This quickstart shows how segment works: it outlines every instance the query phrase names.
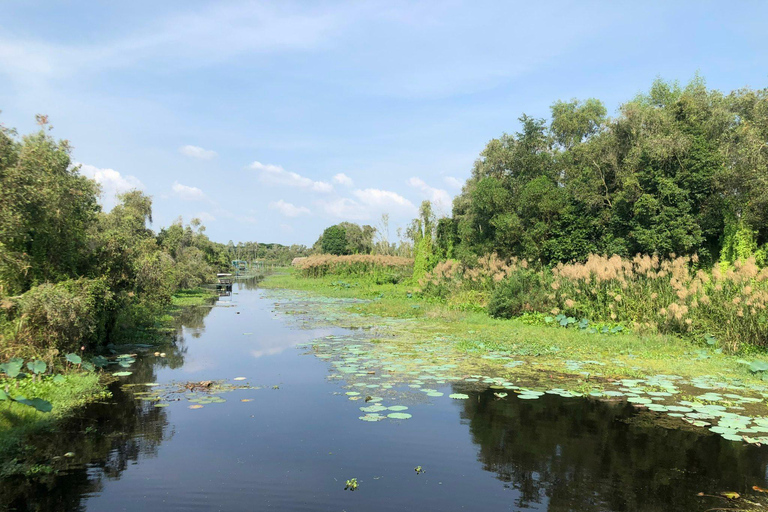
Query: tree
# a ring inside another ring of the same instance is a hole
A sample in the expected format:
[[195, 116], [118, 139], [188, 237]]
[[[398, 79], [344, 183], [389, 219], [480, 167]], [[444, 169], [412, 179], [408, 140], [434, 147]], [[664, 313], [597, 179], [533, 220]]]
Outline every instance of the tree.
[[97, 200], [99, 190], [96, 183], [79, 174], [78, 168], [71, 165], [69, 142], [55, 140], [46, 132], [47, 120], [44, 116], [37, 116], [42, 130], [16, 141], [12, 131], [0, 127], [0, 284], [6, 293], [20, 293], [39, 283], [75, 277], [87, 269], [89, 259], [87, 238], [100, 210]]
[[417, 281], [434, 268], [438, 261], [432, 243], [434, 235], [435, 223], [435, 218], [430, 201], [423, 201], [419, 210], [419, 217], [413, 220], [408, 229], [408, 236], [413, 241], [414, 253], [414, 262], [413, 279]]
[[343, 227], [339, 225], [335, 225], [327, 228], [324, 231], [321, 238], [321, 248], [323, 253], [338, 255], [348, 254], [346, 233]]
[[[756, 256], [768, 250], [768, 105], [768, 91], [739, 90], [727, 96], [706, 88], [704, 81], [697, 76], [687, 86], [656, 80], [649, 90], [621, 106], [618, 118], [607, 119], [604, 105], [595, 99], [553, 103], [550, 123], [522, 115], [520, 132], [491, 140], [482, 151], [461, 194], [454, 200], [453, 221], [456, 230], [453, 254], [468, 261], [488, 252], [539, 260], [547, 264], [585, 258], [592, 252], [630, 256], [637, 253], [698, 254], [702, 262], [715, 262], [724, 244], [728, 246], [726, 259], [748, 247]], [[737, 252], [733, 236], [725, 233], [740, 233]]]

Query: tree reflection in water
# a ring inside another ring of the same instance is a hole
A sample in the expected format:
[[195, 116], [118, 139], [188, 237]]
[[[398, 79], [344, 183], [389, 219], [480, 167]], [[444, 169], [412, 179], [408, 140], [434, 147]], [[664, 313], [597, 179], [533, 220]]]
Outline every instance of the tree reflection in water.
[[489, 391], [472, 395], [463, 403], [462, 418], [468, 421], [473, 442], [479, 445], [479, 458], [485, 470], [495, 473], [499, 479], [521, 493], [516, 506], [523, 508], [545, 503], [548, 510], [607, 511], [639, 510], [668, 511], [670, 504], [688, 504], [679, 510], [707, 509], [707, 500], [697, 496], [699, 492], [714, 494], [724, 491], [746, 492], [754, 485], [764, 485], [767, 459], [758, 447], [723, 440], [718, 436], [660, 426], [625, 403], [612, 404], [583, 399], [567, 399], [546, 395], [537, 400], [498, 399]]
[[[26, 441], [25, 454], [27, 463], [31, 462], [39, 468], [49, 465], [56, 469], [56, 473], [35, 472], [27, 476], [14, 475], [0, 479], [0, 510], [35, 511], [83, 511], [82, 499], [101, 491], [104, 479], [119, 479], [123, 471], [132, 463], [156, 456], [160, 444], [174, 435], [168, 429], [169, 423], [165, 409], [155, 407], [151, 401], [136, 400], [132, 393], [123, 391], [119, 382], [110, 387], [113, 397], [103, 402], [88, 405], [72, 417], [62, 421], [55, 431], [36, 434]], [[184, 329], [204, 329], [204, 318], [212, 311], [211, 307], [186, 308], [176, 319], [177, 335], [175, 343], [156, 349], [167, 353], [165, 358], [140, 357], [131, 368], [132, 374], [124, 383], [155, 382], [157, 369], [161, 367], [177, 368], [183, 366], [186, 349], [182, 334]], [[63, 456], [68, 452], [75, 453], [71, 459]]]

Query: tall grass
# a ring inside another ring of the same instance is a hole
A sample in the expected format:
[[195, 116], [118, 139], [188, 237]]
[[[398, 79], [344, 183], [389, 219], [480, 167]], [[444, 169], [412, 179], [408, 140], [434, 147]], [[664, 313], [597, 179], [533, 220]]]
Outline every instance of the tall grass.
[[585, 318], [594, 321], [620, 322], [639, 331], [667, 333], [714, 335], [728, 348], [735, 350], [743, 344], [765, 347], [768, 343], [768, 269], [758, 267], [753, 258], [727, 267], [718, 265], [710, 269], [699, 269], [697, 256], [661, 259], [657, 256], [639, 256], [629, 259], [592, 255], [583, 263], [558, 264], [555, 268], [531, 269], [525, 260], [502, 260], [492, 255], [482, 258], [472, 268], [450, 260], [440, 264], [420, 282], [422, 293], [446, 299], [473, 291], [477, 294], [477, 300], [494, 316], [510, 317], [528, 311]]
[[371, 276], [378, 282], [384, 283], [389, 282], [396, 283], [411, 277], [413, 270], [413, 259], [394, 256], [372, 255], [348, 255], [344, 256], [324, 255], [315, 255], [304, 258], [298, 258], [293, 261], [293, 266], [298, 269], [304, 277], [311, 277], [315, 278], [327, 275], [352, 276]]

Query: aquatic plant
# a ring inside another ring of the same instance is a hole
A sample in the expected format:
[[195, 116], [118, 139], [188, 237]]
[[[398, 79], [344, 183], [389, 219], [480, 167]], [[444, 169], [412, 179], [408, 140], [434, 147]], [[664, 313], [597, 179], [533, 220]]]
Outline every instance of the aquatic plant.
[[525, 260], [503, 260], [493, 254], [480, 259], [473, 267], [453, 260], [442, 262], [420, 282], [421, 294], [450, 301], [459, 294], [472, 290], [479, 294], [477, 301], [485, 305], [492, 316], [508, 318], [531, 312], [550, 314], [564, 327], [575, 324], [581, 328], [587, 318], [600, 322], [621, 323], [635, 331], [670, 333], [705, 336], [708, 344], [722, 343], [723, 348], [735, 350], [742, 344], [768, 346], [768, 268], [759, 268], [752, 258], [729, 265], [715, 265], [711, 270], [699, 269], [697, 256], [662, 258], [656, 256], [638, 255], [631, 259], [593, 255], [583, 262], [561, 263], [552, 268], [531, 269]]

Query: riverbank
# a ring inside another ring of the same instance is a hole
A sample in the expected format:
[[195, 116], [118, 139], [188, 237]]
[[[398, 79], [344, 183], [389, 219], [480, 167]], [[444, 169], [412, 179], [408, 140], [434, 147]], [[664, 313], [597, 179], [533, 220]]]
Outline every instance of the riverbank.
[[[592, 332], [570, 324], [564, 328], [557, 322], [548, 322], [541, 315], [530, 315], [508, 320], [492, 318], [482, 310], [466, 311], [450, 308], [445, 303], [419, 298], [412, 287], [404, 284], [377, 284], [365, 278], [329, 276], [318, 278], [303, 278], [289, 271], [271, 276], [262, 283], [263, 288], [300, 290], [319, 296], [349, 299], [366, 299], [365, 303], [347, 305], [344, 309], [350, 314], [362, 317], [404, 320], [389, 326], [395, 338], [407, 339], [411, 343], [434, 343], [438, 338], [455, 353], [481, 360], [485, 366], [495, 366], [488, 355], [501, 353], [526, 361], [530, 376], [540, 380], [557, 381], [559, 385], [582, 389], [600, 388], [601, 382], [643, 378], [652, 375], [674, 375], [690, 380], [709, 378], [750, 387], [759, 392], [764, 388], [763, 367], [768, 368], [768, 357], [752, 348], [736, 353], [728, 353], [706, 341], [668, 335], [632, 333], [627, 329]], [[501, 375], [506, 373], [503, 359], [494, 369]]]
[[[110, 371], [89, 371], [85, 369], [76, 369], [73, 364], [60, 368], [55, 368], [50, 375], [12, 379], [0, 376], [0, 390], [15, 398], [23, 397], [40, 399], [50, 403], [51, 412], [41, 412], [32, 407], [8, 400], [0, 400], [0, 476], [35, 471], [46, 471], [43, 467], [23, 464], [25, 448], [24, 440], [42, 432], [54, 430], [61, 421], [73, 415], [77, 410], [90, 403], [111, 397], [107, 386], [116, 379]], [[115, 346], [116, 352], [133, 352], [137, 342], [146, 347], [170, 342], [176, 330], [175, 319], [188, 308], [201, 306], [212, 303], [217, 296], [215, 291], [200, 288], [177, 291], [165, 311], [152, 328], [138, 331], [134, 344]], [[87, 355], [82, 358], [86, 361], [90, 359]]]

